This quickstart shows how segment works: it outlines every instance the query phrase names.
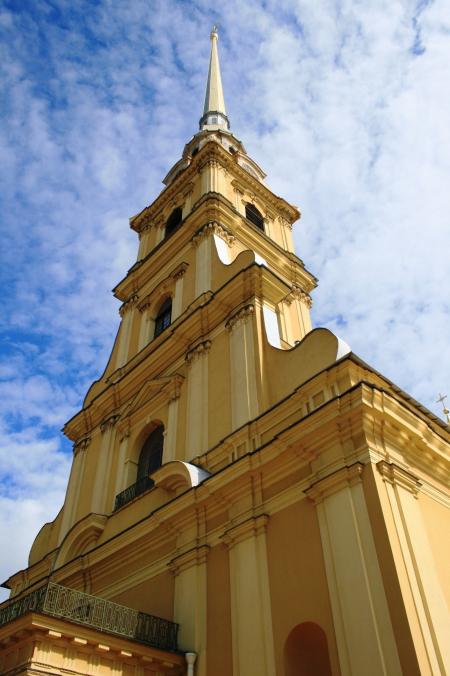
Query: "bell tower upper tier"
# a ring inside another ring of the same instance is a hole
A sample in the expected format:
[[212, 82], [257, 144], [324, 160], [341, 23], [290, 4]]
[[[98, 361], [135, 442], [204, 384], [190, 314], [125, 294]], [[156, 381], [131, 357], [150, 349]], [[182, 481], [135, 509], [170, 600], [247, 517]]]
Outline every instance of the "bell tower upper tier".
[[[318, 356], [328, 354], [326, 348], [311, 352], [310, 294], [317, 282], [293, 250], [292, 225], [301, 216], [297, 208], [272, 192], [265, 183], [265, 175], [230, 129], [225, 109], [217, 48], [217, 30], [211, 33], [211, 52], [205, 107], [199, 130], [186, 145], [181, 158], [164, 178], [164, 188], [157, 198], [129, 221], [140, 240], [137, 260], [113, 291], [121, 303], [119, 329], [106, 369], [86, 394], [82, 409], [65, 425], [64, 432], [74, 443], [74, 462], [64, 506], [57, 520], [37, 538], [30, 560], [36, 560], [63, 543], [75, 524], [93, 514], [100, 515], [92, 528], [100, 527], [103, 519], [123, 509], [129, 514], [123, 523], [133, 523], [133, 500], [146, 493], [147, 514], [173, 497], [178, 481], [170, 474], [175, 463], [188, 463], [194, 473], [203, 467], [206, 454], [292, 393], [298, 382], [299, 369], [306, 379], [313, 372]], [[235, 458], [225, 443], [217, 469]], [[157, 488], [161, 472], [166, 476], [165, 487]]]

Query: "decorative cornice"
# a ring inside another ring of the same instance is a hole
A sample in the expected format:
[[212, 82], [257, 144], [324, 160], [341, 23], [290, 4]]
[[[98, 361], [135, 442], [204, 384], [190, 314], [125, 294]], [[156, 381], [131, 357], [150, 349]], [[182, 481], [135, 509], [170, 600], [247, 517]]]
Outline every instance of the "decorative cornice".
[[292, 222], [289, 221], [289, 220], [282, 216], [279, 216], [279, 219], [281, 226], [287, 227], [290, 230], [292, 230], [293, 226]]
[[113, 415], [103, 420], [100, 424], [100, 429], [103, 435], [103, 433], [104, 433], [109, 429], [113, 428], [119, 419], [121, 415]]
[[350, 487], [362, 481], [362, 475], [364, 468], [363, 463], [357, 462], [350, 466], [344, 467], [314, 483], [303, 492], [316, 504], [320, 503], [327, 497], [347, 487]]
[[177, 280], [184, 276], [189, 266], [187, 262], [183, 262], [172, 271], [170, 275], [174, 280]]
[[206, 545], [201, 545], [190, 550], [176, 557], [169, 562], [168, 566], [172, 573], [176, 576], [182, 572], [194, 566], [205, 564], [206, 562], [210, 547]]
[[77, 442], [73, 444], [73, 453], [75, 457], [80, 451], [84, 451], [89, 445], [91, 441], [91, 437], [88, 436], [83, 438]]
[[185, 359], [187, 364], [190, 365], [194, 361], [200, 357], [205, 356], [211, 347], [211, 343], [210, 339], [205, 341], [201, 342], [196, 345], [192, 348], [186, 352]]
[[229, 246], [235, 241], [235, 237], [229, 229], [215, 221], [210, 221], [199, 229], [192, 237], [191, 241], [194, 246], [198, 246], [203, 239], [211, 235], [216, 235], [223, 239]]
[[134, 293], [123, 303], [119, 309], [119, 313], [121, 317], [123, 317], [127, 311], [133, 307], [137, 302], [139, 297], [136, 293]]
[[118, 421], [117, 426], [117, 430], [120, 443], [130, 436], [131, 431], [131, 427], [130, 418], [128, 417]]
[[289, 220], [293, 221], [300, 217], [298, 209], [272, 193], [259, 179], [252, 176], [236, 162], [236, 159], [215, 140], [209, 140], [200, 150], [194, 161], [183, 172], [179, 172], [177, 176], [162, 192], [153, 203], [144, 209], [130, 220], [131, 227], [136, 231], [140, 230], [141, 224], [145, 219], [152, 219], [157, 227], [156, 215], [160, 215], [163, 205], [167, 203], [188, 186], [198, 172], [199, 162], [203, 165], [209, 160], [215, 160], [234, 175], [234, 180], [250, 186], [253, 191], [261, 196], [264, 201], [273, 205], [275, 209]]
[[214, 169], [220, 167], [221, 163], [219, 162], [218, 158], [212, 157], [207, 157], [204, 162], [200, 163], [198, 168], [200, 172], [202, 171], [206, 168], [210, 169]]
[[181, 391], [181, 387], [184, 381], [184, 377], [177, 373], [172, 379], [170, 383], [170, 391], [168, 401], [174, 401], [180, 397]]
[[175, 274], [183, 264], [187, 269], [188, 263], [182, 263], [166, 278], [161, 282], [140, 300], [137, 305], [138, 310], [142, 313], [153, 304], [153, 302], [166, 293], [173, 293]]
[[293, 284], [290, 292], [283, 298], [283, 302], [284, 302], [290, 305], [294, 300], [298, 300], [304, 303], [308, 308], [312, 308], [312, 300], [310, 295], [304, 291], [297, 284]]
[[266, 513], [258, 516], [250, 518], [226, 530], [222, 537], [222, 541], [230, 548], [243, 541], [251, 537], [255, 537], [266, 532], [269, 517]]
[[383, 460], [377, 463], [377, 469], [381, 475], [383, 480], [388, 483], [399, 486], [407, 490], [417, 497], [422, 485], [421, 481], [415, 476], [394, 463], [390, 463]]
[[141, 222], [139, 234], [140, 234], [148, 230], [155, 224], [153, 220], [146, 215], [145, 214]]
[[231, 331], [238, 326], [248, 321], [249, 318], [254, 314], [255, 310], [255, 306], [252, 304], [248, 304], [240, 309], [229, 317], [225, 324], [227, 330]]

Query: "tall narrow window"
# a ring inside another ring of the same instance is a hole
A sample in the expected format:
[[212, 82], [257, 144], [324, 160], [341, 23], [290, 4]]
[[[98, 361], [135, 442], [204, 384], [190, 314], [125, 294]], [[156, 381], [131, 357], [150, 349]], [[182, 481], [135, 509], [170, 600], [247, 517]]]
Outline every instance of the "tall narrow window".
[[181, 207], [176, 207], [172, 212], [167, 221], [165, 231], [165, 238], [167, 238], [181, 225], [182, 219], [182, 211]]
[[162, 462], [164, 426], [160, 425], [152, 431], [146, 440], [142, 448], [139, 458], [138, 464], [137, 481], [143, 480], [145, 479], [161, 466]]
[[246, 217], [250, 222], [263, 231], [264, 231], [264, 220], [262, 215], [256, 207], [252, 203], [248, 203], [245, 209], [246, 213]]
[[169, 297], [160, 307], [157, 315], [155, 319], [155, 323], [154, 338], [160, 335], [171, 323], [172, 301]]

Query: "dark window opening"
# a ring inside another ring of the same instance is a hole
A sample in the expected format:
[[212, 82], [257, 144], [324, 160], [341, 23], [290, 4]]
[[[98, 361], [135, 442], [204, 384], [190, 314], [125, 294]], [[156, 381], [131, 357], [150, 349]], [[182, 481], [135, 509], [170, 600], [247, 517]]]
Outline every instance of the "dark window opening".
[[256, 207], [252, 204], [247, 204], [245, 210], [246, 214], [246, 218], [257, 227], [263, 231], [264, 231], [264, 220], [262, 215]]
[[172, 304], [171, 298], [168, 298], [161, 306], [155, 319], [155, 323], [154, 338], [158, 336], [171, 324], [171, 320]]
[[172, 212], [167, 221], [165, 231], [165, 238], [169, 237], [181, 224], [182, 220], [182, 211], [181, 207], [176, 207]]
[[197, 147], [195, 148], [194, 148], [192, 152], [191, 157], [193, 157], [199, 152], [199, 148]]
[[137, 476], [137, 482], [144, 481], [155, 471], [162, 465], [163, 443], [163, 437], [164, 429], [163, 424], [154, 429], [146, 440], [142, 448], [139, 458]]

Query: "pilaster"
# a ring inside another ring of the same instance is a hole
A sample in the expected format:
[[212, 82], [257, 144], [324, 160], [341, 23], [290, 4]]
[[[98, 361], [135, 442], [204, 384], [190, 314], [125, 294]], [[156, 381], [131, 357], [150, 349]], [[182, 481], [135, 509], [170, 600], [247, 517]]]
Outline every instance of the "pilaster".
[[422, 484], [413, 474], [393, 463], [381, 461], [377, 464], [377, 479], [390, 540], [394, 545], [392, 549], [398, 573], [399, 580], [420, 668], [422, 674], [444, 675], [450, 673], [450, 645], [449, 641], [450, 615], [439, 580], [419, 504], [419, 494]]
[[208, 394], [208, 370], [209, 364], [208, 355], [211, 345], [211, 341], [207, 340], [197, 344], [187, 352], [185, 358], [188, 369], [187, 380], [187, 410], [186, 433], [187, 460], [207, 450], [208, 446], [208, 419], [209, 415]]
[[274, 653], [270, 591], [267, 558], [266, 531], [269, 516], [263, 514], [240, 523], [227, 530], [222, 539], [229, 548], [230, 571], [232, 628], [233, 658], [233, 676], [272, 676], [276, 673]]
[[360, 462], [349, 467], [345, 467], [315, 483], [305, 492], [316, 505], [318, 517], [341, 669], [343, 676], [365, 674], [369, 676], [400, 676], [402, 673], [374, 542], [361, 479], [364, 467]]
[[119, 437], [119, 449], [117, 458], [116, 475], [115, 490], [114, 488], [113, 504], [116, 496], [127, 487], [125, 484], [126, 480], [125, 461], [127, 456], [129, 437], [129, 431], [127, 428]]
[[221, 170], [220, 163], [214, 159], [208, 159], [201, 168], [201, 195], [211, 192], [220, 192], [220, 174]]
[[122, 321], [118, 337], [119, 342], [115, 367], [119, 368], [127, 362], [131, 337], [132, 323], [134, 312], [134, 308], [138, 298], [136, 294], [134, 294], [125, 302], [124, 302], [119, 311]]
[[184, 278], [187, 268], [187, 264], [182, 264], [172, 273], [172, 277], [175, 281], [175, 288], [172, 300], [172, 322], [179, 316], [181, 315], [183, 307], [183, 294]]
[[179, 400], [180, 394], [179, 389], [174, 392], [169, 401], [168, 408], [167, 429], [165, 432], [164, 451], [163, 464], [177, 459], [177, 438], [178, 418]]
[[98, 458], [94, 485], [91, 502], [91, 512], [100, 514], [110, 511], [106, 503], [107, 492], [113, 455], [113, 437], [116, 423], [119, 416], [113, 415], [104, 420], [100, 426], [101, 435], [101, 439], [98, 451]]
[[86, 450], [91, 441], [90, 437], [86, 437], [74, 444], [73, 453], [73, 459], [64, 506], [63, 515], [58, 540], [58, 544], [62, 541], [66, 534], [74, 523], [75, 511], [78, 503], [84, 470]]
[[189, 651], [193, 650], [197, 653], [196, 676], [206, 676], [207, 657], [206, 653], [207, 645], [207, 557], [209, 549], [205, 544], [194, 548], [176, 557], [170, 562], [169, 567], [175, 577], [174, 608], [174, 619], [180, 626], [178, 640], [179, 649]]
[[232, 429], [235, 429], [249, 420], [255, 418], [259, 412], [255, 355], [253, 323], [255, 308], [253, 304], [249, 304], [233, 314], [226, 323], [226, 327], [229, 331], [230, 349], [231, 389]]

